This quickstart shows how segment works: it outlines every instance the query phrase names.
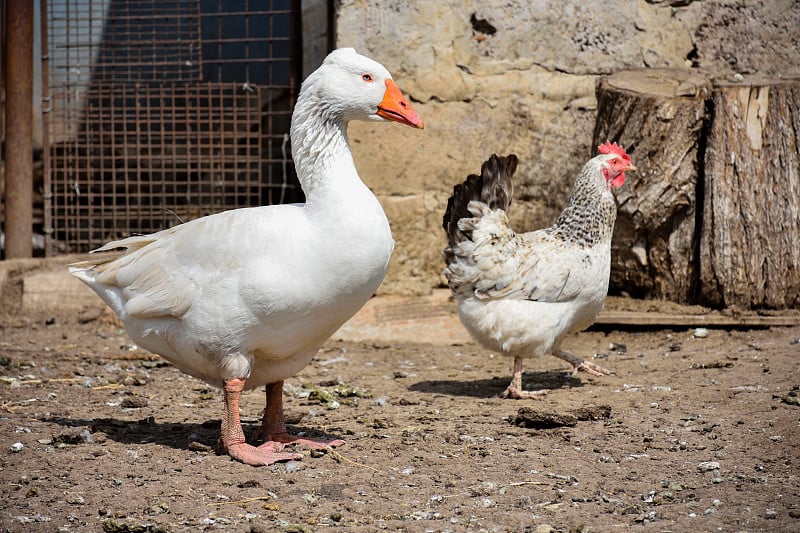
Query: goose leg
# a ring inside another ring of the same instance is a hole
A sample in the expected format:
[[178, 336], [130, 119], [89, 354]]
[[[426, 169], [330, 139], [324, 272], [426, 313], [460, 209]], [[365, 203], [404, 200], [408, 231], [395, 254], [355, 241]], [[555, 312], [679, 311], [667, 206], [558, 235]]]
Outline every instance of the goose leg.
[[612, 375], [613, 372], [600, 366], [585, 360], [579, 357], [559, 349], [553, 351], [553, 355], [561, 359], [566, 361], [572, 365], [572, 375], [576, 376], [581, 370], [591, 375], [596, 376]]
[[252, 466], [265, 466], [281, 461], [300, 459], [302, 455], [291, 453], [281, 452], [282, 446], [278, 446], [274, 442], [272, 447], [255, 447], [246, 443], [244, 434], [241, 424], [239, 412], [239, 400], [245, 384], [245, 379], [234, 378], [224, 381], [224, 401], [225, 405], [219, 440], [219, 447], [233, 459]]
[[279, 445], [300, 444], [312, 449], [321, 449], [339, 446], [345, 443], [340, 439], [325, 440], [305, 438], [289, 434], [286, 427], [283, 409], [283, 380], [266, 385], [266, 405], [260, 434], [265, 442], [259, 448]]
[[509, 385], [501, 395], [502, 398], [521, 399], [529, 399], [540, 398], [548, 392], [546, 389], [533, 391], [524, 391], [522, 385], [523, 359], [520, 357], [514, 357], [514, 371], [511, 383]]

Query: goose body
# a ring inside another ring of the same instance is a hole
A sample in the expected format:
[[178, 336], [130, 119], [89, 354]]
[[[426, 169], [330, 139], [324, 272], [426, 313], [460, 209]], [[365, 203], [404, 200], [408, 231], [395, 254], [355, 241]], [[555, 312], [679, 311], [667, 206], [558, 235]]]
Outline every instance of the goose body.
[[[335, 445], [342, 441], [316, 441], [288, 436], [283, 421], [281, 397], [283, 380], [297, 373], [309, 363], [322, 344], [372, 296], [385, 276], [394, 243], [388, 222], [379, 201], [358, 176], [349, 146], [346, 129], [348, 120], [391, 120], [422, 128], [422, 121], [402, 97], [386, 68], [348, 48], [333, 51], [321, 66], [303, 84], [293, 115], [291, 129], [292, 151], [306, 203], [238, 209], [208, 216], [150, 235], [132, 237], [107, 244], [96, 251], [124, 250], [121, 255], [70, 265], [70, 272], [91, 287], [120, 317], [130, 337], [141, 346], [166, 358], [182, 371], [226, 390], [226, 409], [220, 445], [236, 459], [249, 464], [265, 464], [297, 456], [281, 451], [283, 444], [298, 442], [312, 446]], [[265, 443], [257, 448], [245, 444], [238, 417], [238, 398], [242, 390], [267, 385], [267, 406], [262, 433]]]

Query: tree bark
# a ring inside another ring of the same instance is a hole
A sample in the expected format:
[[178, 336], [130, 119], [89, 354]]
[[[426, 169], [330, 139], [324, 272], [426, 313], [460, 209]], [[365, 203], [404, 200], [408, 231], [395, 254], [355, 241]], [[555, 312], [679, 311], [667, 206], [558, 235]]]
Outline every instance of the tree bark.
[[617, 142], [626, 148], [639, 172], [627, 174], [626, 184], [616, 191], [618, 214], [612, 246], [611, 291], [623, 291], [638, 297], [666, 299], [681, 303], [692, 303], [695, 294], [696, 266], [696, 187], [704, 126], [708, 118], [706, 100], [710, 94], [711, 84], [708, 77], [697, 71], [673, 69], [646, 69], [622, 72], [599, 79], [596, 89], [598, 103], [597, 118], [593, 139], [595, 146], [608, 140]]
[[704, 192], [702, 228], [700, 242], [700, 302], [714, 306], [750, 308], [787, 308], [800, 306], [800, 80], [786, 81], [746, 78], [738, 82], [717, 81], [713, 91], [713, 116], [710, 124], [704, 166]]

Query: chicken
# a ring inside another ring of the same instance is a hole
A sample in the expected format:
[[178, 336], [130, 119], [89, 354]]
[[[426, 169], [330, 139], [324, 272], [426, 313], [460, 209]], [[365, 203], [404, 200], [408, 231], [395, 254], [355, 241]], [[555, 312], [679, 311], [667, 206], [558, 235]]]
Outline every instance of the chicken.
[[[349, 48], [332, 51], [319, 68], [304, 81], [291, 121], [292, 152], [307, 203], [238, 209], [200, 218], [151, 235], [131, 237], [102, 246], [98, 252], [124, 248], [122, 253], [72, 264], [69, 271], [88, 285], [118, 314], [131, 338], [141, 346], [166, 358], [182, 371], [224, 390], [224, 410], [218, 446], [235, 460], [257, 466], [301, 457], [282, 450], [288, 443], [317, 448], [340, 445], [344, 441], [302, 438], [288, 433], [284, 419], [282, 397], [284, 380], [297, 373], [309, 363], [323, 343], [372, 296], [386, 274], [394, 243], [385, 213], [378, 201], [357, 174], [347, 137], [348, 120], [393, 121], [419, 128], [424, 125], [383, 66]], [[264, 443], [257, 447], [246, 443], [238, 408], [243, 390], [266, 386], [266, 403], [260, 435]]]
[[561, 349], [561, 341], [568, 335], [590, 326], [602, 308], [608, 287], [610, 272], [610, 246], [616, 215], [616, 204], [611, 190], [624, 184], [626, 171], [635, 171], [630, 158], [622, 147], [608, 142], [598, 147], [600, 154], [586, 163], [577, 178], [566, 207], [551, 227], [527, 233], [515, 233], [509, 226], [507, 213], [512, 197], [512, 178], [519, 160], [514, 154], [505, 157], [492, 155], [482, 166], [481, 175], [470, 175], [464, 183], [455, 186], [443, 219], [448, 245], [443, 252], [445, 275], [458, 306], [459, 318], [474, 339], [488, 349], [514, 358], [513, 379], [501, 396], [516, 399], [532, 398], [547, 391], [524, 391], [522, 385], [523, 359], [551, 354], [572, 364], [573, 376], [580, 370], [596, 376], [609, 375], [610, 371]]

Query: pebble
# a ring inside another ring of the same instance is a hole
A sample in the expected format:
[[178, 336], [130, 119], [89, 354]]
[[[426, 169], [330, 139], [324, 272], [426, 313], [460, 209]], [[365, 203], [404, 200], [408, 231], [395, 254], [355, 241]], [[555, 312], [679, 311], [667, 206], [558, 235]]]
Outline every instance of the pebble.
[[127, 397], [121, 400], [120, 407], [126, 409], [137, 409], [148, 406], [148, 401], [146, 398], [134, 396], [130, 396], [132, 397]]
[[475, 497], [482, 496], [488, 496], [496, 492], [497, 488], [495, 483], [488, 481], [468, 487], [468, 490], [471, 496]]
[[714, 470], [719, 470], [720, 466], [719, 462], [713, 461], [705, 461], [707, 462], [702, 462], [698, 464], [698, 470], [702, 472], [706, 472]]
[[341, 405], [339, 401], [334, 400], [332, 401], [331, 401], [326, 404], [326, 408], [329, 410], [333, 410], [338, 409]]
[[679, 482], [672, 480], [666, 480], [661, 482], [661, 486], [664, 488], [668, 488], [671, 491], [679, 492], [685, 489], [684, 485]]
[[706, 328], [696, 328], [694, 331], [694, 337], [697, 338], [707, 338], [709, 335], [709, 330]]
[[288, 473], [293, 473], [299, 471], [302, 467], [301, 463], [298, 461], [290, 461], [286, 463], [285, 467], [285, 471]]
[[18, 453], [21, 452], [24, 446], [21, 442], [16, 442], [10, 446], [10, 451], [14, 453]]
[[34, 516], [30, 516], [20, 515], [15, 517], [17, 521], [24, 524], [29, 523], [34, 523], [47, 522], [51, 520], [51, 518], [40, 513], [36, 513]]
[[623, 354], [627, 352], [627, 346], [623, 343], [619, 343], [613, 342], [609, 344], [609, 350], [610, 350], [619, 354]]
[[88, 429], [84, 429], [78, 434], [78, 437], [82, 443], [93, 443], [94, 439], [90, 430]]

